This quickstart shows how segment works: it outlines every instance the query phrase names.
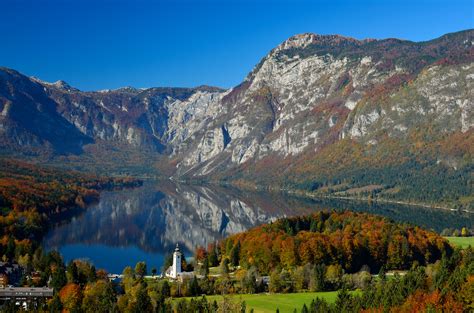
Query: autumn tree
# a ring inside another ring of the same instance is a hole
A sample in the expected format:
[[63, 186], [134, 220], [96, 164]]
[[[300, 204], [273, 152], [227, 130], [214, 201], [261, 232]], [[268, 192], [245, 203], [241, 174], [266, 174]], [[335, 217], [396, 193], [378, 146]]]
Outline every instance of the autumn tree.
[[63, 308], [69, 311], [70, 312], [74, 312], [80, 310], [82, 298], [82, 294], [81, 287], [77, 284], [73, 283], [69, 283], [63, 287], [59, 292], [59, 297], [61, 301]]
[[143, 279], [147, 272], [147, 267], [145, 262], [138, 262], [135, 267], [135, 273], [139, 279]]
[[87, 284], [84, 290], [84, 295], [82, 303], [82, 307], [85, 312], [90, 312], [95, 311], [101, 313], [110, 312], [110, 308], [113, 306], [116, 301], [115, 294], [112, 284], [110, 282], [103, 280], [99, 280], [95, 282]]

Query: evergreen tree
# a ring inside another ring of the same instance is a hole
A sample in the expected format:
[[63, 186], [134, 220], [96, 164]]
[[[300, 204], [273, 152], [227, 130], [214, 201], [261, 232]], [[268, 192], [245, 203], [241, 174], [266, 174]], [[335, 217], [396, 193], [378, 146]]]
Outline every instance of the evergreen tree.
[[213, 266], [211, 267], [217, 266], [219, 261], [218, 262], [218, 257], [216, 249], [217, 248], [213, 246], [210, 250], [207, 258], [209, 262], [209, 266]]
[[201, 267], [201, 274], [205, 277], [207, 277], [209, 274], [209, 263], [208, 258], [204, 258], [203, 263]]
[[9, 261], [13, 261], [13, 260], [15, 256], [15, 251], [16, 245], [13, 237], [11, 235], [8, 239], [7, 247], [5, 253]]
[[141, 283], [136, 293], [136, 302], [134, 306], [133, 307], [133, 312], [139, 313], [148, 312], [152, 312], [153, 308], [150, 297], [149, 296], [147, 292], [147, 287], [145, 283]]
[[166, 280], [164, 280], [161, 287], [161, 295], [165, 298], [169, 297], [171, 294], [171, 287], [168, 281]]
[[89, 270], [88, 273], [87, 278], [87, 282], [91, 283], [96, 281], [97, 279], [97, 274], [96, 269], [94, 265], [92, 265]]
[[56, 293], [49, 304], [49, 310], [51, 313], [55, 313], [63, 311], [62, 310], [62, 304], [59, 297], [57, 293]]
[[312, 290], [315, 291], [324, 291], [325, 289], [325, 275], [326, 269], [325, 265], [322, 263], [314, 266], [312, 277]]
[[226, 275], [229, 273], [229, 269], [228, 265], [229, 261], [227, 258], [224, 258], [221, 263], [221, 274]]
[[335, 308], [337, 312], [351, 312], [352, 297], [351, 296], [345, 287], [343, 287], [343, 288], [339, 290], [335, 303]]
[[70, 261], [70, 262], [67, 267], [66, 271], [67, 281], [70, 283], [79, 283], [79, 276], [77, 267], [74, 261]]
[[379, 279], [383, 282], [385, 282], [386, 278], [386, 272], [384, 264], [380, 269], [378, 275]]
[[302, 307], [301, 313], [309, 313], [308, 306], [307, 308], [306, 304], [303, 304], [303, 309]]
[[190, 280], [188, 289], [191, 296], [195, 296], [200, 294], [201, 292], [199, 284], [196, 276], [195, 276]]
[[214, 312], [218, 312], [219, 308], [219, 307], [216, 300], [214, 300], [212, 306], [213, 313]]
[[232, 248], [230, 255], [230, 260], [232, 265], [234, 266], [238, 266], [239, 264], [240, 253], [240, 249], [241, 247], [240, 242], [236, 242], [238, 243]]
[[313, 218], [311, 218], [310, 229], [311, 232], [317, 232], [318, 230], [317, 220]]
[[67, 279], [64, 267], [60, 266], [53, 271], [51, 275], [51, 282], [50, 284], [52, 288], [56, 291], [58, 291], [67, 284]]
[[240, 313], [246, 313], [246, 302], [244, 301], [241, 302]]

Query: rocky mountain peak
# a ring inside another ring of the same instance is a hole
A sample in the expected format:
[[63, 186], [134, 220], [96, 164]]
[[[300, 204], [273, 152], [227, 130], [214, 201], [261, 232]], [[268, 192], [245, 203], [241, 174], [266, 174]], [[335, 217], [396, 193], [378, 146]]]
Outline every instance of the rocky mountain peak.
[[279, 51], [294, 48], [304, 48], [311, 44], [315, 43], [318, 39], [316, 34], [312, 33], [302, 33], [304, 34], [299, 34], [292, 36], [276, 47], [275, 51]]
[[28, 77], [33, 81], [36, 82], [44, 86], [50, 87], [64, 91], [71, 92], [76, 92], [81, 91], [78, 89], [73, 87], [63, 80], [59, 80], [53, 83], [47, 82], [40, 79], [34, 76], [30, 76], [32, 77]]
[[[432, 130], [429, 141], [443, 147], [449, 135], [457, 137], [458, 146], [451, 148], [440, 162], [459, 165], [471, 156], [465, 151], [474, 127], [473, 95], [474, 69], [474, 49], [470, 46], [474, 34], [472, 30], [448, 35], [426, 42], [414, 42], [396, 39], [362, 40], [336, 35], [301, 34], [289, 38], [266, 55], [241, 84], [227, 91], [206, 85], [193, 88], [154, 87], [142, 90], [129, 87], [114, 90], [94, 92], [75, 91], [65, 82], [48, 83], [26, 77], [15, 71], [0, 68], [0, 142], [5, 148], [0, 151], [10, 152], [9, 147], [30, 153], [30, 147], [39, 150], [49, 144], [53, 152], [77, 153], [80, 157], [93, 157], [100, 161], [113, 150], [119, 167], [126, 163], [138, 168], [145, 163], [148, 170], [154, 163], [159, 171], [181, 179], [209, 177], [217, 179], [231, 176], [261, 179], [278, 176], [278, 171], [307, 178], [292, 178], [297, 181], [317, 179], [313, 176], [330, 167], [335, 154], [345, 159], [340, 162], [350, 164], [353, 146], [371, 156], [388, 143], [394, 148], [409, 143], [414, 134], [423, 138], [424, 134], [419, 132], [427, 127]], [[63, 142], [75, 144], [64, 146]]]
[[62, 80], [59, 80], [52, 84], [53, 85], [57, 88], [62, 89], [69, 91], [75, 90], [76, 91], [77, 89], [72, 87], [66, 82]]
[[121, 87], [114, 90], [112, 91], [122, 93], [127, 93], [136, 94], [142, 91], [146, 90], [146, 88], [137, 88], [130, 86], [124, 86], [126, 87]]
[[275, 52], [292, 49], [303, 49], [311, 45], [331, 46], [335, 46], [346, 43], [352, 43], [358, 45], [367, 41], [366, 39], [362, 41], [349, 37], [338, 35], [322, 35], [311, 33], [304, 33], [302, 34], [298, 34], [291, 37], [286, 40], [274, 49], [274, 53]]
[[225, 89], [218, 87], [206, 85], [201, 85], [194, 88], [193, 89], [197, 91], [208, 92], [224, 92], [225, 90]]

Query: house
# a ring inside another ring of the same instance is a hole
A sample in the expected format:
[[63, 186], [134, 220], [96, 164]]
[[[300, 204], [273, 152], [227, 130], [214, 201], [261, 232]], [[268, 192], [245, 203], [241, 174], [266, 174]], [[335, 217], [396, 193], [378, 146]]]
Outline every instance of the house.
[[44, 300], [53, 298], [54, 292], [53, 288], [43, 287], [8, 287], [4, 288], [0, 288], [0, 305], [7, 303], [11, 301], [17, 306], [21, 307], [25, 310], [37, 310], [42, 302], [44, 304]]

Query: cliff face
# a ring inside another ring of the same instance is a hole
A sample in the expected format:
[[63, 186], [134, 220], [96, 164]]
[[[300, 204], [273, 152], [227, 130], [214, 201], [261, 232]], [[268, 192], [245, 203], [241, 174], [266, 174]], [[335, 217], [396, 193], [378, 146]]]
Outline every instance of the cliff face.
[[[96, 92], [82, 92], [62, 82], [47, 83], [4, 68], [0, 70], [0, 138], [3, 152], [39, 155], [46, 153], [51, 157], [61, 154], [66, 161], [74, 153], [78, 158], [91, 157], [98, 162], [97, 151], [125, 159], [146, 153], [148, 161], [152, 159], [158, 169], [176, 177], [191, 179], [250, 179], [264, 182], [275, 178], [281, 185], [285, 179], [300, 183], [313, 180], [329, 181], [335, 177], [335, 172], [345, 170], [337, 167], [351, 158], [350, 166], [391, 163], [382, 150], [392, 153], [399, 148], [414, 154], [431, 154], [422, 158], [455, 169], [472, 165], [474, 112], [474, 31], [470, 30], [443, 36], [431, 41], [418, 43], [394, 39], [362, 41], [346, 37], [304, 34], [291, 37], [266, 55], [240, 85], [228, 90], [211, 87], [134, 89], [130, 87]], [[325, 179], [317, 175], [326, 171]], [[334, 167], [334, 171], [322, 167]]]
[[185, 173], [191, 169], [193, 175], [207, 175], [215, 169], [238, 167], [246, 162], [260, 160], [270, 156], [274, 158], [296, 157], [308, 151], [315, 153], [324, 146], [347, 138], [374, 145], [384, 136], [405, 139], [412, 129], [429, 126], [434, 129], [433, 139], [447, 133], [468, 132], [474, 124], [473, 115], [474, 100], [472, 88], [474, 70], [473, 63], [473, 32], [466, 32], [444, 37], [428, 43], [415, 43], [396, 40], [362, 41], [336, 36], [299, 35], [289, 39], [276, 48], [259, 63], [242, 84], [228, 92], [220, 102], [225, 108], [220, 117], [209, 123], [184, 160], [178, 173]]

